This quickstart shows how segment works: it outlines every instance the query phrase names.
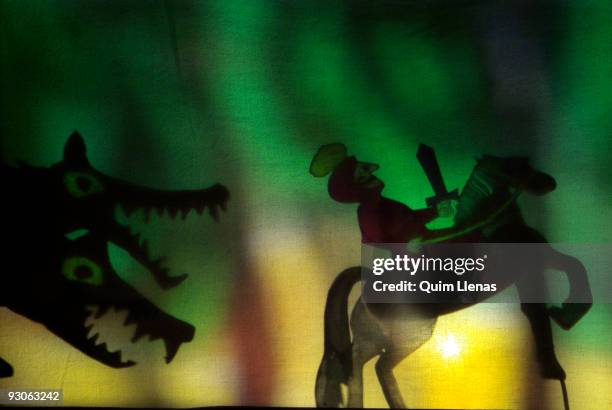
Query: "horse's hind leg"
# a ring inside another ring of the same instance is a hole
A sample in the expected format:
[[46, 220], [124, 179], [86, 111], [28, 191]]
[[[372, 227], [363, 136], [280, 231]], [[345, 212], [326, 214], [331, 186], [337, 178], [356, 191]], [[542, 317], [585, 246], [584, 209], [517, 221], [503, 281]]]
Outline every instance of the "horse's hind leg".
[[352, 373], [348, 383], [348, 408], [363, 408], [363, 368], [366, 362], [377, 355], [380, 351], [374, 344], [366, 342], [367, 343], [360, 343], [358, 342], [354, 344], [352, 354]]
[[[386, 400], [390, 408], [406, 408], [403, 398], [395, 377], [392, 370], [405, 358], [412, 353], [429, 340], [433, 332], [436, 320], [434, 319], [417, 319], [410, 324], [413, 326], [407, 326], [399, 332], [394, 332], [390, 338], [390, 343], [385, 347], [385, 351], [380, 356], [375, 366], [377, 375]], [[413, 333], [408, 336], [408, 332]]]
[[406, 408], [403, 398], [395, 377], [392, 370], [408, 355], [402, 352], [391, 350], [382, 354], [376, 363], [375, 367], [378, 378], [386, 400], [390, 408]]
[[353, 408], [359, 408], [363, 407], [363, 368], [366, 362], [381, 353], [384, 342], [380, 329], [378, 325], [367, 311], [363, 302], [360, 299], [355, 305], [351, 317], [351, 327], [353, 335], [352, 350], [352, 360], [351, 375], [348, 382], [348, 407]]

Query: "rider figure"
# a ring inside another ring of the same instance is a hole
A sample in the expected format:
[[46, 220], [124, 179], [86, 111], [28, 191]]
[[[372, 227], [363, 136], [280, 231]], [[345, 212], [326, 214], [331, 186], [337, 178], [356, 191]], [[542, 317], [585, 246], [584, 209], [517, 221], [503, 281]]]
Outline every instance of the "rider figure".
[[[444, 237], [455, 237], [454, 240], [472, 242], [485, 242], [484, 238], [476, 231], [465, 234], [460, 233], [466, 231], [453, 228], [430, 230], [426, 227], [427, 223], [438, 217], [452, 217], [453, 209], [450, 200], [441, 202], [434, 208], [414, 210], [404, 204], [381, 195], [385, 184], [372, 173], [380, 167], [376, 164], [358, 161], [354, 156], [347, 156], [345, 144], [335, 143], [321, 146], [311, 163], [310, 172], [314, 177], [323, 177], [331, 173], [328, 185], [329, 195], [335, 200], [342, 203], [359, 203], [358, 212], [358, 219], [362, 237], [362, 243], [397, 244], [406, 244], [414, 240], [424, 241]], [[520, 307], [529, 320], [534, 334], [538, 359], [540, 363], [542, 376], [546, 378], [564, 380], [566, 376], [564, 370], [558, 362], [554, 350], [550, 322], [545, 304], [536, 303], [522, 303]]]
[[363, 243], [401, 243], [405, 244], [417, 239], [426, 239], [445, 230], [431, 231], [426, 228], [426, 224], [438, 217], [452, 217], [452, 207], [449, 201], [440, 202], [436, 208], [430, 208], [414, 210], [402, 203], [382, 196], [384, 183], [372, 173], [380, 167], [376, 164], [358, 161], [355, 157], [346, 155], [346, 147], [342, 144], [330, 144], [321, 147], [312, 162], [310, 171], [314, 176], [323, 177], [331, 172], [328, 187], [329, 194], [335, 200], [342, 203], [359, 203], [358, 212], [358, 219]]

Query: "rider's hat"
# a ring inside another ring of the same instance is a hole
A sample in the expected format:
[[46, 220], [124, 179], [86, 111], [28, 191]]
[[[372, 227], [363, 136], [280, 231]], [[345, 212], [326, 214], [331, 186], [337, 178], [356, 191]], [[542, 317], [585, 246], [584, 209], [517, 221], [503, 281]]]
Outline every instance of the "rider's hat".
[[310, 165], [310, 173], [316, 177], [324, 177], [334, 170], [346, 157], [347, 149], [345, 145], [340, 143], [333, 143], [321, 146], [315, 155]]

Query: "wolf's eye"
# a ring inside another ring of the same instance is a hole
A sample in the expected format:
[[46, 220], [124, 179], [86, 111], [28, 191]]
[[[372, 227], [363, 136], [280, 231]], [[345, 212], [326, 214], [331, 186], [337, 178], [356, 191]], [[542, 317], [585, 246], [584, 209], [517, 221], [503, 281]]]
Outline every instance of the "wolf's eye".
[[104, 189], [99, 180], [89, 173], [81, 172], [71, 172], [64, 175], [64, 183], [69, 193], [74, 197], [81, 198], [96, 193], [103, 192]]
[[91, 285], [98, 286], [102, 284], [103, 280], [103, 275], [102, 270], [98, 264], [85, 257], [69, 257], [64, 262], [62, 268], [62, 273], [67, 279], [87, 283]]

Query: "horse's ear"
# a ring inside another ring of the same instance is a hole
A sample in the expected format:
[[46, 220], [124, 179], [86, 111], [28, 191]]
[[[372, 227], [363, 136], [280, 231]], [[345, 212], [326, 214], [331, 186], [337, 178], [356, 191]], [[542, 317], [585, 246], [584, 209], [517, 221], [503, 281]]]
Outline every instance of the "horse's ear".
[[87, 159], [85, 142], [81, 136], [77, 131], [74, 131], [68, 139], [65, 145], [64, 150], [64, 161], [76, 165], [88, 165], [89, 163], [88, 159]]

